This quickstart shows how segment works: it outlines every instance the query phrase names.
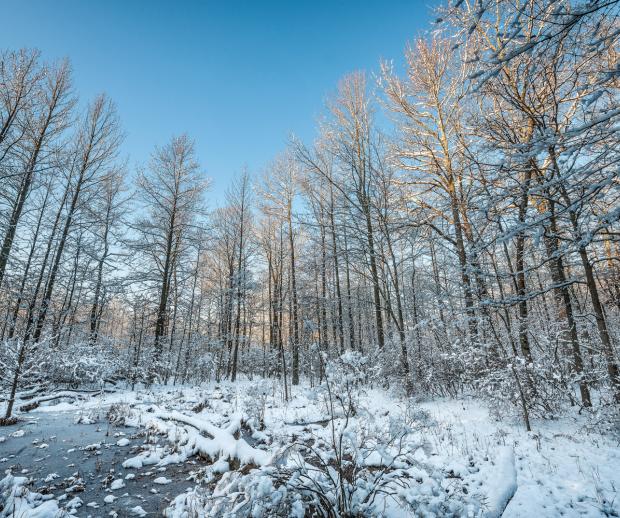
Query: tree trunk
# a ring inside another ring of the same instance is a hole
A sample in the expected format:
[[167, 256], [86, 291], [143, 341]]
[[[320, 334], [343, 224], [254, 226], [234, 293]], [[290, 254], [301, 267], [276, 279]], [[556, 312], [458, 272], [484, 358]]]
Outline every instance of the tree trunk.
[[554, 207], [554, 203], [550, 201], [550, 235], [545, 235], [544, 239], [550, 264], [552, 280], [554, 283], [554, 291], [557, 305], [560, 310], [560, 317], [566, 320], [567, 328], [567, 339], [570, 343], [573, 355], [573, 370], [580, 380], [578, 382], [582, 404], [586, 407], [591, 407], [591, 401], [590, 392], [587, 383], [583, 378], [583, 362], [570, 294], [562, 258], [558, 250], [558, 245], [557, 228]]
[[374, 240], [374, 236], [368, 199], [364, 196], [363, 206], [366, 223], [367, 237], [372, 282], [373, 284], [373, 295], [377, 337], [378, 345], [379, 349], [383, 349], [385, 342], [380, 292], [378, 270], [377, 266]]
[[[515, 247], [516, 259], [515, 257], [517, 292], [518, 301], [519, 323], [518, 328], [521, 353], [529, 364], [533, 362], [529, 341], [528, 332], [528, 309], [526, 295], [526, 280], [524, 254], [525, 242], [525, 232], [523, 228], [518, 228]], [[521, 189], [522, 190], [519, 202], [518, 217], [518, 226], [523, 227], [525, 222], [529, 199], [529, 191], [532, 174], [531, 168], [527, 167]]]
[[292, 321], [293, 332], [292, 349], [292, 385], [299, 385], [299, 333], [298, 310], [297, 288], [296, 281], [296, 269], [293, 231], [292, 220], [292, 211], [291, 200], [289, 200], [287, 211], [288, 228], [289, 240], [291, 269]]

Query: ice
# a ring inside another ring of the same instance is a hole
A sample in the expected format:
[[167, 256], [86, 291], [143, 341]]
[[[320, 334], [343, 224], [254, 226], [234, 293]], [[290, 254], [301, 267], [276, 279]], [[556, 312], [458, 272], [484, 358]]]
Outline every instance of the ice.
[[123, 479], [114, 479], [110, 485], [110, 489], [114, 491], [122, 488], [125, 487], [125, 483], [124, 483]]

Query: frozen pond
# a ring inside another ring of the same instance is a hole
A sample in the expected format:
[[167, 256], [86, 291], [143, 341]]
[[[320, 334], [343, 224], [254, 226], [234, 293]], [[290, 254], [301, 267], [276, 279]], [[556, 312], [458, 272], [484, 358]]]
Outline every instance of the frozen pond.
[[[101, 410], [91, 424], [76, 423], [76, 412], [33, 412], [25, 416], [25, 420], [14, 425], [0, 428], [0, 471], [10, 469], [14, 475], [26, 476], [31, 479], [30, 489], [43, 494], [53, 494], [61, 507], [72, 508], [71, 501], [77, 497], [81, 500], [81, 505], [74, 507], [74, 515], [82, 517], [117, 516], [131, 516], [129, 510], [139, 505], [151, 516], [160, 516], [172, 498], [195, 485], [187, 476], [204, 462], [198, 458], [160, 468], [151, 465], [138, 470], [123, 468], [121, 462], [154, 445], [158, 437], [147, 437], [145, 430], [109, 424], [105, 417], [105, 410]], [[168, 483], [158, 485], [157, 480], [167, 479]]]

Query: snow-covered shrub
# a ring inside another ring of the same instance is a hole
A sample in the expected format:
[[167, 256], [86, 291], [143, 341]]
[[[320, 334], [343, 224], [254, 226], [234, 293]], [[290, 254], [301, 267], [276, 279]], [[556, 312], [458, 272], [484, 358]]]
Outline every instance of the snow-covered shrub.
[[59, 508], [56, 500], [50, 499], [39, 493], [32, 491], [27, 487], [28, 481], [28, 477], [15, 477], [11, 473], [7, 473], [5, 477], [0, 481], [0, 518], [19, 517], [42, 518], [54, 517], [55, 518], [62, 518], [70, 516], [69, 514]]
[[[371, 516], [383, 494], [396, 494], [403, 473], [398, 470], [407, 465], [402, 461], [418, 447], [405, 442], [408, 431], [401, 423], [390, 419], [388, 427], [376, 421], [361, 403], [367, 376], [367, 359], [357, 352], [349, 352], [336, 359], [331, 359], [324, 368], [326, 383], [312, 391], [314, 396], [323, 402], [328, 418], [326, 434], [306, 433], [280, 451], [271, 465], [249, 470], [245, 469], [225, 473], [218, 481], [213, 491], [208, 494], [195, 493], [174, 504], [173, 509], [185, 505], [195, 506], [199, 500], [205, 516], [299, 516]], [[257, 383], [252, 386], [242, 404], [251, 419], [260, 421], [267, 398], [274, 392], [270, 383]]]
[[248, 386], [242, 402], [244, 412], [248, 420], [248, 424], [257, 430], [263, 430], [265, 425], [264, 420], [267, 401], [274, 391], [273, 383], [264, 379], [260, 379]]
[[255, 518], [280, 517], [304, 518], [306, 506], [303, 501], [303, 496], [287, 483], [280, 483], [280, 471], [274, 467], [270, 467], [259, 470], [254, 470], [247, 474], [243, 474], [237, 471], [225, 473], [216, 486], [212, 495], [199, 497], [205, 517], [242, 517], [251, 516]]
[[476, 380], [472, 380], [472, 385], [476, 387], [490, 404], [491, 412], [499, 419], [506, 417], [524, 417], [525, 412], [531, 417], [550, 418], [559, 413], [563, 405], [577, 401], [572, 395], [572, 385], [574, 381], [553, 359], [545, 355], [541, 356], [531, 364], [521, 357], [506, 358], [489, 365], [478, 374]]
[[47, 341], [41, 341], [36, 347], [32, 344], [26, 344], [20, 339], [5, 340], [0, 347], [0, 370], [3, 374], [0, 378], [0, 382], [5, 391], [9, 391], [14, 379], [16, 370], [18, 370], [18, 387], [40, 382], [45, 377], [46, 365], [49, 360], [50, 353]]
[[414, 476], [414, 480], [396, 494], [403, 508], [409, 509], [412, 516], [444, 517], [449, 518], [478, 516], [481, 506], [478, 495], [467, 495], [460, 479], [456, 477], [447, 477], [440, 471], [426, 471], [421, 469], [415, 472], [411, 469], [410, 474]]
[[558, 415], [566, 404], [580, 404], [575, 392], [579, 379], [573, 371], [569, 359], [563, 356], [553, 355], [537, 350], [532, 362], [527, 361], [523, 356], [478, 345], [457, 344], [453, 349], [441, 355], [441, 365], [437, 367], [443, 374], [434, 373], [434, 384], [445, 384], [447, 389], [445, 394], [455, 398], [458, 394], [475, 393], [480, 395], [488, 402], [491, 413], [498, 420], [508, 418], [527, 420], [535, 417], [548, 419]]
[[133, 365], [125, 369], [125, 377], [132, 387], [135, 387], [136, 384], [142, 384], [147, 385], [148, 379], [148, 364], [144, 365], [141, 364], [137, 365]]
[[163, 516], [167, 518], [203, 518], [207, 516], [206, 504], [207, 502], [207, 495], [205, 490], [199, 486], [195, 486], [194, 488], [184, 493], [180, 494], [173, 499], [171, 503], [163, 512]]
[[436, 424], [428, 410], [420, 408], [419, 404], [414, 399], [410, 398], [405, 401], [405, 406], [403, 410], [403, 419], [405, 426], [411, 429], [418, 430], [422, 430], [430, 427]]
[[274, 377], [280, 372], [281, 366], [281, 356], [279, 351], [275, 348], [264, 352], [264, 357], [261, 357], [261, 361], [260, 365], [264, 365], [265, 376], [270, 377]]
[[240, 354], [238, 360], [237, 375], [244, 374], [250, 381], [257, 375], [262, 373], [261, 371], [267, 372], [267, 353], [260, 347], [248, 343], [246, 347], [243, 351], [243, 354]]
[[378, 350], [374, 350], [367, 355], [367, 365], [372, 365], [374, 368], [368, 372], [368, 378], [372, 385], [376, 385], [387, 389], [388, 388], [396, 395], [406, 397], [408, 392], [412, 387], [412, 380], [411, 365], [409, 365], [410, 372], [407, 380], [404, 376], [403, 361], [400, 339], [396, 336], [388, 337], [384, 349]]
[[314, 516], [381, 517], [390, 506], [402, 513], [406, 508], [413, 516], [474, 516], [481, 509], [477, 496], [469, 495], [458, 476], [449, 476], [441, 470], [420, 465], [413, 457], [422, 444], [411, 439], [408, 428], [398, 419], [378, 422], [362, 408], [358, 408], [360, 419], [332, 417], [330, 436], [310, 434], [281, 451], [272, 465], [248, 471], [239, 470], [225, 473], [210, 493], [195, 490], [192, 494], [179, 496], [172, 507], [177, 513], [168, 512], [167, 516], [184, 516], [181, 512], [185, 505], [201, 509], [195, 516], [216, 517], [263, 517]]
[[595, 490], [596, 502], [595, 507], [597, 507], [601, 514], [601, 516], [617, 517], [619, 508], [617, 503], [618, 489], [612, 484], [608, 484], [600, 478], [602, 477], [596, 468], [591, 474], [591, 476]]
[[54, 384], [64, 384], [75, 387], [81, 384], [92, 384], [101, 385], [106, 380], [121, 372], [121, 364], [118, 348], [112, 343], [105, 340], [95, 345], [87, 342], [79, 342], [68, 345], [50, 355], [46, 362], [47, 375]]
[[369, 375], [372, 371], [368, 366], [369, 359], [357, 351], [348, 351], [337, 358], [331, 359], [323, 358], [324, 363], [325, 383], [316, 388], [316, 392], [321, 395], [327, 413], [332, 416], [341, 415], [356, 415], [361, 396], [365, 393]]
[[216, 378], [217, 358], [216, 353], [201, 351], [196, 353], [188, 367], [187, 376], [188, 379], [184, 381], [192, 380], [195, 382], [209, 381]]
[[25, 387], [33, 388], [35, 392], [48, 381], [46, 365], [51, 356], [48, 340], [43, 340], [36, 344], [19, 340], [9, 340], [4, 342], [0, 348], [0, 391], [8, 394], [6, 411], [0, 422], [0, 425], [10, 425], [13, 421], [11, 417], [18, 392]]
[[111, 423], [117, 426], [122, 426], [126, 425], [128, 420], [130, 420], [134, 418], [136, 414], [129, 404], [123, 403], [113, 403], [109, 408], [106, 415], [107, 420]]
[[620, 439], [620, 409], [617, 405], [612, 403], [598, 406], [594, 411], [588, 413], [588, 418], [584, 427], [587, 432], [600, 433], [607, 433]]

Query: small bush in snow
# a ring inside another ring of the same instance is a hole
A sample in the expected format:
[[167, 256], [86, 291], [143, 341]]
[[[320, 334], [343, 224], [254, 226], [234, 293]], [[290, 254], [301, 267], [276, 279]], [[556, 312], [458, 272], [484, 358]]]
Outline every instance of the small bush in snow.
[[84, 384], [103, 384], [104, 380], [115, 376], [120, 370], [120, 365], [118, 352], [113, 343], [103, 341], [94, 347], [88, 342], [73, 343], [50, 354], [46, 362], [47, 377], [56, 384], [67, 385], [74, 387]]
[[246, 391], [246, 396], [243, 400], [243, 409], [249, 421], [249, 423], [254, 429], [263, 430], [265, 426], [264, 418], [268, 398], [272, 395], [274, 391], [273, 384], [267, 380], [260, 380], [249, 385]]
[[134, 416], [134, 412], [128, 404], [124, 403], [115, 403], [110, 406], [106, 415], [107, 420], [112, 424], [119, 426], [126, 425], [128, 420], [132, 419]]

